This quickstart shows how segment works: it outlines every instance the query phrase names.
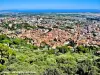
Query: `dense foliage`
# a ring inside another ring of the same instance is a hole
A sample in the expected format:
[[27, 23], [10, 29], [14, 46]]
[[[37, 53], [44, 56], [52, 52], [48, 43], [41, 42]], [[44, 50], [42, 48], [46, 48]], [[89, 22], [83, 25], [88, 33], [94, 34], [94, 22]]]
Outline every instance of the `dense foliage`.
[[[96, 52], [100, 50], [100, 47], [90, 46], [79, 46], [73, 50], [68, 46], [57, 47], [56, 49], [52, 49], [51, 47], [50, 49], [43, 47], [45, 48], [40, 48], [33, 45], [29, 43], [27, 43], [27, 40], [23, 40], [19, 38], [10, 38], [5, 35], [0, 35], [0, 72], [3, 72], [8, 71], [6, 72], [21, 71], [25, 72], [29, 71], [34, 72], [34, 75], [100, 75], [100, 55]], [[10, 73], [9, 75], [11, 75]], [[15, 75], [17, 75], [16, 73]]]
[[26, 23], [14, 24], [10, 24], [14, 22], [10, 21], [8, 21], [8, 23], [4, 23], [6, 22], [2, 23], [2, 26], [1, 27], [11, 30], [15, 30], [22, 29], [23, 28], [27, 30], [32, 29], [38, 28], [35, 26], [31, 26], [30, 24]]

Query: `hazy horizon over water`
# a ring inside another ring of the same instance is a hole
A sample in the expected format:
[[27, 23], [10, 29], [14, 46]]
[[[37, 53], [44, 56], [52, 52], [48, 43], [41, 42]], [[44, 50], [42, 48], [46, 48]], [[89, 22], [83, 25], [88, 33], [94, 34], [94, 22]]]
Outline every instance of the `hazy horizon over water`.
[[23, 12], [28, 13], [33, 13], [31, 12], [36, 13], [84, 13], [88, 12], [95, 13], [100, 13], [100, 10], [96, 9], [24, 9], [26, 10], [21, 9], [19, 10], [14, 9], [10, 10], [0, 10], [0, 12], [21, 12], [25, 13]]

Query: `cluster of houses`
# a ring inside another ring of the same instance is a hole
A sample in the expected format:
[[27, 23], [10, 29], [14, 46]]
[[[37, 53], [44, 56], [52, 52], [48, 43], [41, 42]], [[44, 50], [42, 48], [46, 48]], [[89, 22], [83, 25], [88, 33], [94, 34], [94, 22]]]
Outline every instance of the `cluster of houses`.
[[[42, 15], [34, 15], [36, 16], [31, 16], [30, 18], [30, 16], [14, 17], [0, 18], [0, 29], [1, 33], [6, 34], [10, 37], [14, 37], [25, 38], [23, 39], [27, 38], [31, 39], [31, 43], [38, 46], [41, 46], [42, 43], [48, 44], [50, 46], [54, 48], [58, 47], [56, 46], [61, 46], [67, 44], [69, 44], [71, 40], [75, 44], [77, 45], [75, 46], [82, 45], [93, 45], [100, 46], [100, 21], [92, 20], [91, 21], [84, 17], [83, 18], [81, 17], [65, 16], [67, 15], [63, 16], [51, 15], [52, 16], [48, 15], [44, 16], [45, 15], [40, 16]], [[16, 24], [27, 23], [31, 26], [35, 26], [38, 28], [34, 29], [27, 30], [23, 28], [21, 29], [10, 31], [10, 30], [6, 28], [6, 29], [2, 27], [5, 22], [6, 24], [7, 22], [8, 26], [12, 27], [13, 24]], [[37, 27], [40, 26], [41, 28]]]

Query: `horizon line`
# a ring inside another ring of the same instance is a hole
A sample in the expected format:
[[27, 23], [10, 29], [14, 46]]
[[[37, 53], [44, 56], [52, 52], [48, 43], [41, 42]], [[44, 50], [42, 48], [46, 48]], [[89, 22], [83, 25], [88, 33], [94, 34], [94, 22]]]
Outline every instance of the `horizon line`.
[[0, 9], [0, 11], [3, 10], [100, 10], [100, 9]]

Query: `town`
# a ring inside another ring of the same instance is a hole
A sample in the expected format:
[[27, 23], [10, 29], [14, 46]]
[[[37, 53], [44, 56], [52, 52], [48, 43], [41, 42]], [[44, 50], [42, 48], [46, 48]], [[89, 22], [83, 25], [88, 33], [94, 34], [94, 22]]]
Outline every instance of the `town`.
[[[55, 48], [58, 46], [62, 46], [66, 44], [66, 45], [72, 43], [76, 45], [74, 46], [84, 45], [89, 46], [91, 45], [96, 46], [100, 46], [100, 14], [90, 13], [84, 13], [86, 14], [80, 13], [65, 13], [44, 14], [31, 14], [27, 15], [23, 13], [24, 14], [18, 13], [14, 14], [5, 14], [1, 17], [0, 18], [0, 32], [1, 34], [5, 34], [9, 36], [10, 37], [17, 37], [25, 39], [26, 38], [30, 39], [32, 40], [28, 43], [32, 43], [32, 44], [37, 46], [41, 46], [42, 43], [48, 44], [50, 47]], [[70, 45], [70, 47], [73, 47], [73, 45]], [[16, 16], [13, 16], [14, 15]]]

